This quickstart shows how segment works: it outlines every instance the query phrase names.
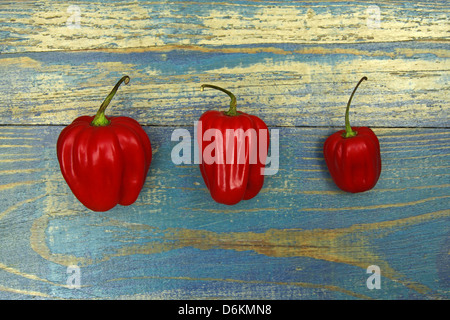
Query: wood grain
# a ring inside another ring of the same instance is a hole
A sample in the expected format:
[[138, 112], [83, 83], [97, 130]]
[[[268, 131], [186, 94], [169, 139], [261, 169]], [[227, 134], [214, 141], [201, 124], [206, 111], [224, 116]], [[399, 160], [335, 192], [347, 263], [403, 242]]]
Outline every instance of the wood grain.
[[[321, 144], [332, 129], [320, 128], [280, 128], [280, 172], [276, 175], [266, 177], [265, 186], [256, 198], [231, 207], [214, 203], [204, 185], [197, 164], [175, 165], [168, 159], [176, 142], [169, 141], [173, 127], [145, 127], [154, 146], [154, 159], [145, 185], [137, 202], [129, 207], [117, 207], [106, 213], [93, 213], [78, 203], [62, 178], [55, 155], [54, 144], [62, 127], [27, 127], [7, 126], [0, 130], [0, 148], [10, 152], [2, 152], [0, 162], [2, 211], [0, 215], [0, 236], [4, 241], [0, 251], [0, 289], [3, 297], [29, 296], [43, 298], [229, 298], [285, 298], [366, 299], [383, 297], [382, 291], [367, 289], [365, 268], [374, 264], [382, 268], [383, 293], [394, 299], [407, 297], [440, 299], [447, 297], [445, 276], [448, 265], [447, 247], [450, 194], [449, 189], [450, 132], [446, 129], [377, 129], [383, 156], [383, 173], [377, 186], [369, 192], [351, 195], [339, 191], [331, 181], [322, 157]], [[81, 267], [83, 288], [72, 291], [66, 287], [67, 266], [76, 264]], [[248, 265], [258, 265], [258, 272], [249, 272]], [[13, 248], [17, 255], [7, 255]]]
[[201, 83], [213, 83], [232, 90], [238, 98], [238, 106], [242, 111], [259, 115], [270, 126], [342, 126], [345, 107], [353, 88], [362, 76], [367, 76], [369, 80], [361, 85], [353, 101], [351, 115], [353, 125], [400, 127], [449, 127], [448, 89], [449, 55], [448, 45], [436, 44], [413, 44], [400, 47], [396, 44], [299, 46], [217, 48], [213, 50], [167, 48], [163, 50], [134, 50], [123, 52], [58, 52], [0, 55], [0, 70], [4, 76], [0, 80], [0, 102], [5, 108], [0, 108], [0, 116], [4, 124], [68, 124], [76, 117], [87, 114], [94, 114], [117, 80], [125, 74], [131, 77], [130, 85], [121, 87], [108, 110], [109, 115], [128, 115], [145, 125], [192, 125], [205, 110], [216, 108], [227, 108], [230, 98], [215, 90], [200, 91]]
[[[139, 48], [158, 47], [168, 45], [197, 45], [206, 46], [303, 43], [371, 43], [405, 41], [437, 41], [448, 40], [448, 3], [440, 1], [388, 1], [366, 2], [351, 1], [343, 2], [332, 1], [327, 3], [316, 1], [305, 2], [291, 1], [174, 1], [115, 1], [106, 5], [101, 1], [84, 1], [69, 3], [62, 1], [50, 1], [24, 2], [19, 8], [7, 2], [0, 3], [0, 24], [3, 36], [0, 45], [1, 52], [12, 52], [83, 50], [106, 48]], [[75, 27], [76, 21], [74, 14], [79, 16], [79, 27]], [[77, 12], [69, 8], [75, 4]]]
[[[449, 4], [444, 1], [260, 1], [171, 0], [113, 1], [0, 1], [0, 222], [0, 299], [399, 299], [449, 299], [450, 136], [449, 91]], [[93, 115], [118, 79], [127, 73], [131, 78], [129, 85], [121, 86], [106, 114], [130, 116], [142, 123], [152, 142], [153, 160], [144, 188], [135, 204], [127, 207], [118, 206], [105, 213], [92, 213], [76, 200], [63, 178], [56, 158], [56, 140], [61, 130], [79, 115]], [[254, 199], [230, 206], [216, 204], [208, 193], [196, 163], [174, 164], [171, 160], [173, 129], [187, 129], [192, 136], [194, 123], [206, 109], [227, 109], [229, 98], [216, 90], [199, 91], [204, 82], [226, 87], [237, 96], [239, 110], [260, 116], [272, 130], [279, 130], [279, 171], [266, 177], [263, 189]], [[368, 76], [354, 97], [350, 115], [352, 126], [371, 126], [380, 139], [383, 168], [379, 183], [369, 192], [357, 194], [343, 193], [333, 184], [323, 159], [322, 146], [327, 136], [344, 126], [344, 108], [355, 85], [362, 76]], [[368, 266], [377, 265], [381, 272], [381, 289], [371, 290], [366, 285]], [[68, 267], [75, 265], [80, 268], [80, 288], [70, 288]]]

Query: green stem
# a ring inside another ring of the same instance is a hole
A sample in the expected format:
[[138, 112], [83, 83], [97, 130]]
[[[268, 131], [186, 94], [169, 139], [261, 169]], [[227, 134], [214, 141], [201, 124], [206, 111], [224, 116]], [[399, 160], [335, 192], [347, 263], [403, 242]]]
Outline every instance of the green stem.
[[364, 77], [360, 79], [360, 80], [354, 89], [347, 104], [345, 116], [345, 132], [343, 135], [343, 137], [347, 138], [356, 136], [357, 134], [357, 132], [352, 130], [349, 120], [349, 109], [351, 102], [352, 99], [358, 87], [361, 83], [363, 80], [367, 80], [367, 77], [364, 76]]
[[225, 114], [229, 116], [234, 116], [238, 115], [236, 103], [236, 97], [229, 91], [220, 87], [214, 85], [204, 84], [201, 87], [201, 91], [203, 91], [205, 87], [207, 87], [215, 89], [221, 91], [225, 93], [231, 98], [230, 107], [230, 108]]
[[105, 126], [109, 125], [110, 121], [107, 119], [105, 115], [105, 111], [110, 102], [116, 93], [119, 87], [122, 83], [123, 82], [125, 82], [125, 84], [128, 84], [130, 80], [129, 76], [123, 76], [117, 83], [106, 98], [105, 99], [101, 105], [96, 115], [91, 123], [91, 125], [96, 126]]

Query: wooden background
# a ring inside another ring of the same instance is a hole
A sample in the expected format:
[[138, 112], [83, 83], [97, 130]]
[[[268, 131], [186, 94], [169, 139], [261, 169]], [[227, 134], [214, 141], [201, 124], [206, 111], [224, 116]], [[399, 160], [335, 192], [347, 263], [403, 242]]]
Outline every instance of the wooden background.
[[[307, 1], [181, 1], [4, 1], [0, 2], [0, 299], [438, 299], [449, 299], [450, 134], [449, 93], [449, 4], [445, 1]], [[121, 87], [107, 114], [131, 116], [143, 125], [153, 144], [153, 160], [146, 183], [136, 203], [128, 207], [118, 206], [106, 213], [92, 213], [76, 200], [61, 175], [54, 146], [61, 130], [79, 115], [93, 115], [116, 81], [125, 74], [131, 76], [130, 84]], [[197, 164], [174, 165], [169, 159], [176, 142], [171, 141], [172, 130], [183, 127], [193, 133], [193, 124], [206, 109], [226, 109], [230, 99], [216, 90], [199, 91], [202, 83], [216, 84], [235, 92], [240, 110], [260, 116], [272, 130], [279, 129], [280, 168], [276, 175], [266, 177], [264, 188], [257, 197], [230, 207], [213, 202], [202, 180]], [[351, 125], [371, 126], [380, 139], [383, 170], [376, 188], [361, 194], [343, 193], [332, 183], [323, 158], [322, 145], [327, 136], [344, 126], [344, 107], [355, 84], [364, 75], [370, 79], [361, 85], [352, 103]], [[381, 272], [381, 288], [370, 290], [366, 284], [368, 266], [377, 265]], [[71, 265], [79, 266], [81, 288], [71, 288]]]

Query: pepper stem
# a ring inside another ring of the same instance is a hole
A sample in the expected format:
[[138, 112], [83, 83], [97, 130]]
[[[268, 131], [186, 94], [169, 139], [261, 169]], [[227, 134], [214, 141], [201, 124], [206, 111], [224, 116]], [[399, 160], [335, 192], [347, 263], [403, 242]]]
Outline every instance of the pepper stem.
[[220, 87], [213, 85], [208, 84], [205, 84], [201, 85], [201, 91], [203, 91], [205, 87], [207, 87], [215, 89], [221, 91], [225, 93], [231, 98], [230, 107], [230, 108], [225, 114], [229, 116], [234, 116], [238, 115], [236, 103], [236, 97], [229, 91]]
[[116, 93], [119, 87], [122, 83], [123, 82], [125, 82], [125, 84], [128, 84], [130, 80], [129, 76], [123, 76], [117, 83], [106, 98], [105, 99], [101, 105], [96, 115], [91, 123], [91, 125], [96, 126], [106, 126], [110, 124], [110, 121], [106, 118], [105, 113], [105, 111], [110, 102]]
[[343, 135], [343, 137], [347, 138], [356, 136], [357, 134], [357, 132], [352, 130], [349, 120], [349, 109], [351, 102], [352, 99], [358, 87], [361, 83], [363, 80], [367, 80], [367, 78], [365, 75], [364, 77], [360, 79], [353, 91], [347, 104], [345, 116], [345, 132]]

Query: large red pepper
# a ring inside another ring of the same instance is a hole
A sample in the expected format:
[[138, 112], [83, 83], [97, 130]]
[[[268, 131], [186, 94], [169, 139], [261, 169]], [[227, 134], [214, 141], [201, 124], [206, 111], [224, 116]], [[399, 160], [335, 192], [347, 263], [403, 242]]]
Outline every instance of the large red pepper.
[[107, 211], [118, 204], [129, 205], [135, 202], [144, 184], [152, 158], [151, 144], [148, 136], [137, 121], [128, 117], [105, 117], [105, 110], [123, 81], [127, 84], [130, 80], [128, 76], [123, 76], [101, 105], [95, 117], [91, 116], [81, 116], [76, 119], [60, 133], [57, 143], [57, 155], [63, 177], [78, 200], [88, 208], [94, 211]]
[[345, 121], [346, 129], [337, 132], [328, 137], [324, 144], [323, 150], [326, 163], [332, 178], [336, 185], [342, 190], [353, 193], [362, 192], [372, 189], [376, 184], [380, 176], [381, 170], [381, 162], [380, 147], [378, 139], [374, 132], [369, 127], [351, 127], [349, 121], [349, 107], [354, 94], [360, 83], [368, 78], [363, 77], [358, 83], [352, 93], [347, 105], [345, 117]]
[[229, 205], [233, 205], [243, 200], [248, 200], [256, 196], [262, 188], [264, 181], [264, 170], [269, 144], [269, 133], [266, 124], [256, 116], [237, 111], [235, 96], [229, 91], [213, 85], [202, 85], [202, 89], [208, 87], [219, 90], [229, 95], [231, 99], [230, 108], [227, 112], [212, 110], [204, 112], [199, 120], [202, 129], [198, 131], [198, 141], [201, 160], [200, 170], [206, 185], [212, 197], [216, 202]]

